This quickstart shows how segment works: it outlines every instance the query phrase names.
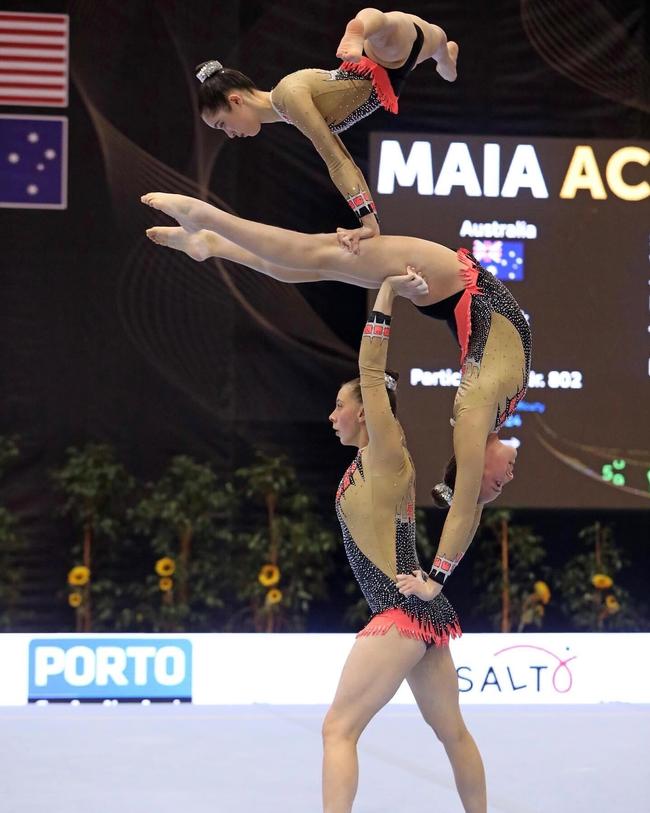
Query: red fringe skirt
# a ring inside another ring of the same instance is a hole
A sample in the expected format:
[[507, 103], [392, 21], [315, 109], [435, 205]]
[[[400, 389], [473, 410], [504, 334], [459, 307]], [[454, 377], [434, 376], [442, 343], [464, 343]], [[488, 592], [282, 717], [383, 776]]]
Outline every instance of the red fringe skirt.
[[461, 628], [457, 618], [443, 627], [436, 628], [433, 624], [421, 622], [410, 616], [403, 610], [399, 608], [392, 608], [375, 615], [371, 620], [362, 630], [358, 632], [357, 637], [378, 636], [385, 635], [394, 625], [401, 636], [421, 640], [427, 644], [439, 647], [447, 645], [452, 638], [459, 638], [462, 634]]
[[398, 99], [395, 93], [386, 69], [368, 58], [363, 56], [358, 63], [343, 62], [338, 70], [355, 73], [361, 78], [367, 79], [371, 80], [378, 99], [383, 108], [392, 113], [396, 114], [398, 111]]

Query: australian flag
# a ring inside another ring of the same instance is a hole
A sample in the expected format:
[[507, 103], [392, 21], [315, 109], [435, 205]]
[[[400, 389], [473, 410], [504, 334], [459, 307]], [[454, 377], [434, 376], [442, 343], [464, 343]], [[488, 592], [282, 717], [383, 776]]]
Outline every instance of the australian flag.
[[474, 240], [472, 253], [484, 268], [502, 281], [518, 281], [524, 279], [524, 241], [478, 240]]
[[0, 207], [10, 208], [65, 209], [67, 205], [67, 121], [66, 117], [0, 115]]

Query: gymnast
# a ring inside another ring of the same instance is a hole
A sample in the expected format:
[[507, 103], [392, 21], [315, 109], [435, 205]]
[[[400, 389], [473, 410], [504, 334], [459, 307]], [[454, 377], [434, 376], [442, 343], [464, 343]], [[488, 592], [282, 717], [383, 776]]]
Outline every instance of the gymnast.
[[399, 96], [406, 79], [415, 66], [431, 58], [437, 62], [436, 70], [446, 80], [455, 81], [458, 45], [448, 41], [443, 29], [414, 15], [398, 11], [384, 12], [367, 7], [348, 23], [336, 54], [344, 62], [335, 70], [306, 69], [287, 75], [269, 92], [259, 90], [251, 79], [239, 71], [223, 67], [216, 59], [197, 65], [199, 113], [208, 126], [225, 132], [230, 138], [256, 136], [263, 125], [283, 121], [294, 126], [310, 139], [327, 166], [331, 179], [361, 223], [358, 229], [337, 231], [339, 243], [351, 252], [358, 251], [359, 240], [379, 235], [377, 211], [365, 179], [338, 135], [380, 107], [397, 114]]
[[[180, 195], [153, 193], [142, 196], [142, 202], [173, 217], [181, 227], [152, 227], [146, 234], [153, 242], [186, 252], [198, 261], [213, 256], [228, 259], [285, 282], [341, 281], [369, 288], [378, 288], [387, 276], [403, 275], [406, 295], [426, 316], [447, 321], [460, 345], [461, 381], [453, 403], [453, 456], [447, 466], [444, 482], [434, 489], [435, 504], [449, 508], [428, 582], [424, 583], [420, 574], [402, 574], [397, 584], [406, 594], [425, 595], [430, 599], [450, 577], [471, 542], [478, 526], [483, 505], [495, 499], [513, 478], [517, 449], [500, 441], [497, 434], [526, 392], [530, 367], [531, 339], [528, 323], [511, 293], [498, 279], [481, 267], [465, 248], [455, 251], [435, 242], [411, 237], [381, 235], [365, 242], [359, 255], [341, 250], [336, 234], [305, 234], [245, 220], [199, 200]], [[408, 291], [409, 279], [414, 272], [424, 283], [416, 293]]]

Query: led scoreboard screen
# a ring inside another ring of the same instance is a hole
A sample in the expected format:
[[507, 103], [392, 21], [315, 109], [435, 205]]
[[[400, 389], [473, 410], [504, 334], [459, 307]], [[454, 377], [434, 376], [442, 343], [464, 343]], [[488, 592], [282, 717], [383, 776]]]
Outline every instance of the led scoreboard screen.
[[[519, 447], [516, 475], [498, 501], [506, 507], [650, 508], [650, 142], [585, 141], [544, 138], [529, 139], [374, 133], [371, 138], [372, 184], [384, 234], [403, 234], [429, 239], [453, 248], [465, 247], [512, 291], [532, 329], [532, 362], [527, 394], [501, 431], [500, 438]], [[439, 480], [452, 448], [451, 413], [459, 377], [459, 350], [446, 324], [422, 315], [408, 302], [396, 302], [388, 364], [400, 372], [399, 411], [417, 471], [419, 504], [430, 505], [430, 487]]]

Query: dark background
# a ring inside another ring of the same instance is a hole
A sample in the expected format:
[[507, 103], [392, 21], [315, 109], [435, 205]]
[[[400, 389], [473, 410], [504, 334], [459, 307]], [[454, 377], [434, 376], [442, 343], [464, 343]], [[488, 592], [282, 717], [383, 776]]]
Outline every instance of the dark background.
[[[506, 178], [514, 152], [521, 143], [533, 148], [548, 197], [534, 197], [525, 185], [512, 197], [469, 196], [464, 186], [453, 186], [448, 196], [437, 184], [435, 194], [420, 195], [417, 186], [396, 186], [391, 194], [375, 194], [385, 226], [391, 233], [418, 235], [434, 232], [436, 240], [451, 247], [465, 246], [482, 258], [471, 236], [460, 236], [462, 223], [524, 222], [537, 228], [536, 238], [500, 238], [521, 244], [523, 279], [505, 281], [530, 321], [532, 336], [531, 383], [514, 422], [508, 419], [499, 437], [520, 444], [516, 476], [498, 503], [520, 508], [650, 508], [650, 432], [647, 407], [650, 403], [648, 283], [650, 279], [649, 229], [650, 197], [637, 201], [621, 199], [608, 188], [605, 169], [611, 156], [632, 144], [650, 154], [650, 141], [490, 136], [488, 141], [500, 147], [500, 183]], [[401, 373], [400, 417], [406, 427], [418, 477], [418, 502], [423, 505], [451, 450], [451, 432], [447, 430], [456, 388], [410, 384], [410, 369], [458, 369], [458, 348], [451, 334], [404, 302], [397, 302], [391, 337], [391, 362]], [[482, 187], [484, 138], [460, 135], [399, 135], [403, 157], [410, 156], [414, 140], [431, 146], [434, 183], [449, 177], [443, 166], [451, 143], [466, 144], [471, 165], [464, 159], [462, 180], [474, 170]], [[559, 196], [576, 147], [589, 143], [608, 197], [596, 200], [587, 189], [578, 190], [572, 199]], [[650, 166], [630, 162], [621, 174], [629, 186], [650, 178]], [[375, 191], [382, 137], [393, 141], [395, 134], [373, 135], [371, 164]], [[623, 482], [606, 479], [614, 462], [624, 461]], [[580, 384], [579, 388], [557, 386], [559, 382]], [[522, 411], [533, 406], [543, 412]], [[496, 242], [481, 237], [477, 242]]]
[[[69, 109], [3, 108], [3, 113], [67, 115], [69, 119], [69, 198], [67, 211], [0, 210], [3, 241], [0, 308], [0, 434], [19, 434], [22, 457], [1, 484], [0, 501], [16, 513], [29, 540], [30, 594], [42, 630], [69, 625], [69, 613], [56, 596], [69, 565], [70, 528], [55, 517], [56, 501], [47, 472], [61, 463], [66, 447], [97, 439], [114, 444], [127, 467], [141, 478], [157, 477], [171, 455], [181, 452], [209, 461], [225, 476], [259, 447], [289, 455], [307, 488], [328, 506], [351, 451], [338, 446], [326, 421], [339, 383], [354, 374], [357, 342], [366, 312], [366, 292], [337, 284], [285, 286], [238, 267], [196, 262], [146, 242], [142, 234], [156, 217], [137, 202], [142, 193], [159, 189], [211, 197], [245, 217], [307, 232], [355, 225], [311, 145], [293, 127], [265, 127], [258, 138], [231, 141], [204, 126], [195, 113], [194, 65], [212, 57], [251, 76], [261, 89], [270, 89], [284, 74], [303, 67], [336, 67], [335, 50], [346, 21], [361, 5], [320, 0], [149, 2], [6, 2], [4, 10], [70, 13], [72, 71]], [[369, 133], [374, 130], [453, 134], [625, 139], [650, 139], [650, 43], [647, 8], [642, 2], [414, 2], [403, 8], [441, 25], [461, 45], [459, 81], [445, 84], [430, 65], [420, 65], [400, 98], [400, 117], [379, 112], [343, 136], [348, 148], [367, 171]], [[540, 529], [550, 548], [573, 545], [577, 529], [597, 518], [614, 522], [636, 566], [633, 579], [647, 583], [647, 512], [549, 511], [521, 514]], [[331, 606], [314, 619], [315, 628], [338, 628], [337, 607]], [[445, 516], [433, 512], [428, 519], [435, 536]], [[648, 424], [638, 426], [640, 448], [647, 448]], [[626, 421], [625, 397], [621, 397], [617, 418]]]

